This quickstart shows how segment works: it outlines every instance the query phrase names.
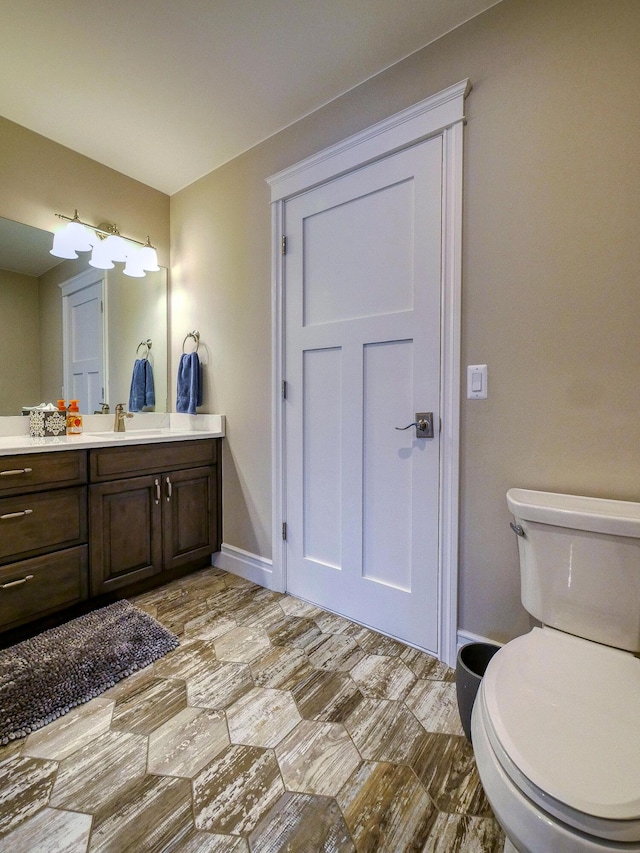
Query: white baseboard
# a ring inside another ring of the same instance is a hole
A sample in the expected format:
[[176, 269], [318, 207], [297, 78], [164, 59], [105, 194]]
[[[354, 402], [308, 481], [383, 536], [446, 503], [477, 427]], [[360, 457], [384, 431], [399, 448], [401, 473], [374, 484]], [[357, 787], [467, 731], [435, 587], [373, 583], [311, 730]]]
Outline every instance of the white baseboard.
[[212, 565], [269, 589], [272, 585], [272, 560], [248, 552], [234, 546], [223, 543], [220, 551], [215, 553], [212, 557]]
[[473, 642], [486, 643], [501, 646], [503, 644], [491, 639], [460, 629], [457, 630], [457, 648], [458, 650], [463, 646]]

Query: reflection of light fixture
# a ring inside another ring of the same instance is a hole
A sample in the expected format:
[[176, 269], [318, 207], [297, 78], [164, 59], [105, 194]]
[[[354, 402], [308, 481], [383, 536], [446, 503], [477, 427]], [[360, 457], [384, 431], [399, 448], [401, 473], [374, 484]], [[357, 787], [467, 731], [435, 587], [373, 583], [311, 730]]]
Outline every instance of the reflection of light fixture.
[[76, 210], [73, 218], [57, 213], [56, 215], [68, 223], [65, 228], [55, 234], [51, 254], [64, 258], [78, 258], [77, 252], [91, 251], [89, 264], [100, 269], [110, 269], [114, 267], [114, 261], [126, 264], [124, 273], [132, 277], [145, 277], [145, 271], [158, 271], [158, 267], [156, 250], [151, 244], [148, 236], [146, 243], [120, 235], [117, 226], [105, 223], [95, 226], [81, 221]]

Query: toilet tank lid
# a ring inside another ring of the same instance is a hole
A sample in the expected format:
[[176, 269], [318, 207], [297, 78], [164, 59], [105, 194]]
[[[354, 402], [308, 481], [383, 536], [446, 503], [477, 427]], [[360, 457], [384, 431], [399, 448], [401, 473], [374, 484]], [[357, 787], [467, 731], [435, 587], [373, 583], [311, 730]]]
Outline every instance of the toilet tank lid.
[[512, 488], [507, 493], [507, 502], [509, 510], [518, 520], [535, 522], [574, 529], [621, 536], [640, 538], [640, 503], [610, 499], [589, 497], [516, 488]]

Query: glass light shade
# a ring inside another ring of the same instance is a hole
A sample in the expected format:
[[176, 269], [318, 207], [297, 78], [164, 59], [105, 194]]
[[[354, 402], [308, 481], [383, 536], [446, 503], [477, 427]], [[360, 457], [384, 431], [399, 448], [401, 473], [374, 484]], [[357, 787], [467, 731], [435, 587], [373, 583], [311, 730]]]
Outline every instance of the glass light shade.
[[95, 234], [79, 222], [73, 221], [66, 226], [66, 237], [74, 250], [83, 252], [92, 250], [92, 241]]
[[92, 253], [89, 262], [90, 265], [98, 269], [110, 269], [114, 268], [114, 264], [109, 256], [108, 251], [105, 251], [105, 245], [106, 241], [100, 241], [94, 245]]
[[140, 249], [141, 262], [142, 268], [147, 271], [159, 271], [156, 249], [149, 245], [146, 245]]
[[145, 277], [145, 272], [142, 266], [142, 260], [140, 251], [136, 249], [129, 249], [129, 252], [127, 256], [126, 264], [123, 270], [124, 274], [131, 277]]
[[114, 234], [110, 234], [103, 242], [103, 249], [105, 253], [112, 261], [125, 262], [126, 260], [128, 249], [126, 242], [120, 235]]
[[77, 253], [70, 244], [67, 238], [67, 233], [65, 228], [64, 230], [56, 232], [54, 235], [52, 248], [50, 251], [51, 254], [57, 257], [70, 259], [74, 259], [78, 257]]

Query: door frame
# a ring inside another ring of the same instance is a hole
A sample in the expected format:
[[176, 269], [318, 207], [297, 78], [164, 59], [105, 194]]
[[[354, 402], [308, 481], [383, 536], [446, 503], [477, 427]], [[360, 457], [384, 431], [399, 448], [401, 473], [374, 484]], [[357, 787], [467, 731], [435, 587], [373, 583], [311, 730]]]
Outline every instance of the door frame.
[[286, 378], [284, 360], [284, 278], [283, 241], [285, 234], [284, 211], [287, 200], [300, 193], [435, 136], [442, 135], [443, 145], [441, 307], [440, 311], [441, 353], [440, 377], [442, 422], [440, 464], [438, 586], [438, 658], [451, 666], [455, 665], [457, 650], [459, 480], [460, 365], [463, 146], [464, 102], [471, 88], [470, 81], [466, 79], [268, 178], [271, 195], [272, 239], [272, 529], [273, 553], [269, 588], [282, 592], [286, 590], [286, 543], [283, 538], [283, 523], [286, 519], [286, 436], [284, 426], [283, 383]]

